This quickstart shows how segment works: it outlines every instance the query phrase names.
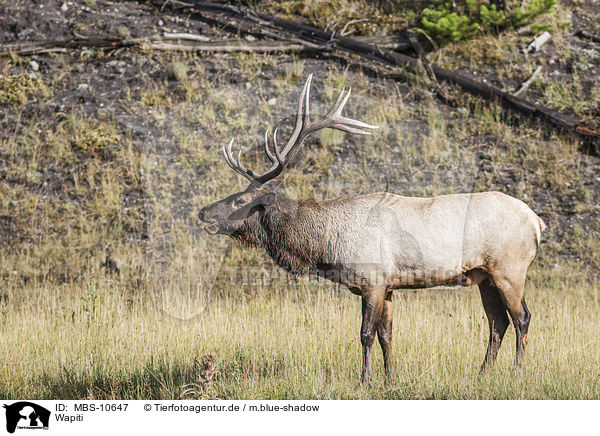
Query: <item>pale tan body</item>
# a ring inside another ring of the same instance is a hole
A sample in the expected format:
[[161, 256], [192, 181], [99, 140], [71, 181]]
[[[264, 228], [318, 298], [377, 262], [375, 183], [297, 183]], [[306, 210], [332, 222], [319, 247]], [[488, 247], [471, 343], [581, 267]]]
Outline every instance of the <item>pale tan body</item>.
[[325, 249], [321, 262], [346, 266], [371, 285], [382, 285], [395, 288], [407, 288], [479, 283], [484, 275], [472, 271], [476, 269], [496, 274], [499, 281], [501, 273], [517, 283], [536, 254], [543, 223], [529, 207], [519, 200], [498, 192], [446, 195], [429, 198], [406, 197], [388, 193], [378, 193], [323, 202], [322, 207], [328, 211], [320, 217], [326, 221], [325, 234], [313, 235], [305, 231], [308, 237], [318, 237], [331, 242]]

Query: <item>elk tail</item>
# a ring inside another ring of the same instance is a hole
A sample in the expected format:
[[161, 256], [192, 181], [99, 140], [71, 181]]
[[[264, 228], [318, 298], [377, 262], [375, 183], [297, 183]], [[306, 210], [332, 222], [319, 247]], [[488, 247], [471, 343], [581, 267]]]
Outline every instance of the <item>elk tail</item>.
[[543, 220], [538, 216], [536, 214], [538, 225], [536, 229], [537, 244], [538, 246], [539, 247], [541, 239], [541, 234], [547, 227]]

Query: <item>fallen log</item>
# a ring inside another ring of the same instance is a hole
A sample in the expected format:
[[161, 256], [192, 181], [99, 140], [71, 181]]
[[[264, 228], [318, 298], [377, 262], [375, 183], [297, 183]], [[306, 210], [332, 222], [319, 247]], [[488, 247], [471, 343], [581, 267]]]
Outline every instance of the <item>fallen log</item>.
[[69, 49], [87, 48], [110, 49], [115, 49], [125, 47], [129, 47], [138, 45], [148, 40], [148, 38], [128, 39], [120, 39], [108, 38], [104, 39], [98, 38], [73, 38], [69, 39], [36, 41], [32, 42], [4, 44], [0, 46], [0, 54], [5, 55], [11, 53], [22, 55], [27, 55], [51, 52], [63, 52]]
[[[364, 52], [374, 50], [374, 54], [377, 52], [378, 44], [371, 44], [339, 35], [334, 32], [324, 31], [313, 26], [295, 22], [255, 11], [245, 6], [225, 4], [192, 0], [181, 1], [179, 0], [171, 0], [168, 6], [188, 8], [200, 12], [207, 12], [226, 15], [262, 26], [289, 33], [315, 44], [326, 44], [331, 43], [344, 45], [345, 42], [349, 45], [359, 44]], [[399, 36], [399, 40], [395, 44], [395, 50], [403, 52], [413, 50], [409, 41]], [[156, 5], [161, 4], [161, 1], [153, 0]]]
[[580, 30], [574, 34], [580, 38], [589, 40], [598, 43], [600, 43], [600, 36], [591, 33], [586, 31]]
[[[107, 50], [113, 50], [126, 47], [135, 47], [146, 50], [187, 51], [222, 52], [258, 52], [262, 53], [273, 52], [293, 52], [297, 53], [314, 52], [321, 52], [331, 49], [326, 46], [322, 47], [301, 42], [287, 41], [251, 41], [235, 39], [216, 41], [203, 41], [199, 39], [194, 39], [189, 36], [182, 38], [175, 38], [170, 35], [166, 37], [153, 37], [124, 40], [114, 39], [99, 39], [77, 38], [66, 40], [51, 40], [36, 42], [5, 44], [0, 47], [0, 55], [5, 55], [11, 53], [22, 55], [28, 55], [52, 52], [66, 52], [70, 50], [84, 48], [93, 48]], [[187, 41], [187, 43], [175, 43], [175, 39]]]
[[525, 54], [533, 52], [538, 52], [544, 44], [545, 44], [552, 39], [552, 36], [547, 30], [540, 35], [535, 38], [534, 39], [523, 51]]
[[164, 39], [183, 40], [188, 40], [206, 42], [210, 41], [210, 38], [207, 37], [203, 35], [192, 34], [186, 33], [173, 33], [165, 32], [163, 33], [163, 37]]
[[319, 52], [327, 50], [327, 46], [322, 48], [294, 42], [284, 41], [262, 41], [227, 40], [223, 41], [215, 41], [191, 44], [176, 44], [172, 42], [156, 41], [147, 42], [139, 45], [141, 49], [150, 50], [181, 51], [221, 52], [250, 52], [267, 53], [274, 52], [281, 53], [292, 52], [296, 53], [315, 52]]

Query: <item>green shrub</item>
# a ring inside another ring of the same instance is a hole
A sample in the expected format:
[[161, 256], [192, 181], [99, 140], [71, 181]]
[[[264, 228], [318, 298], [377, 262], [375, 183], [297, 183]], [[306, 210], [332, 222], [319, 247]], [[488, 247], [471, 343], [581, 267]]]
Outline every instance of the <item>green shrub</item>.
[[540, 16], [544, 14], [553, 12], [556, 4], [556, 0], [533, 0], [528, 3], [525, 9], [520, 8], [516, 8], [507, 16], [509, 24], [512, 28], [520, 27], [531, 23]]
[[444, 6], [440, 9], [434, 9], [426, 8], [423, 12], [421, 23], [425, 31], [431, 36], [438, 40], [447, 40], [458, 41], [473, 34], [479, 30], [479, 26], [468, 17], [464, 15], [460, 15]]
[[23, 105], [27, 103], [28, 99], [31, 95], [38, 94], [45, 91], [44, 85], [38, 77], [29, 75], [25, 73], [16, 75], [0, 74], [0, 105]]
[[[531, 24], [542, 15], [553, 12], [556, 4], [556, 0], [532, 0], [523, 7], [516, 7], [509, 8], [510, 12], [499, 10], [495, 4], [487, 4], [479, 0], [467, 0], [462, 4], [458, 4], [454, 9], [451, 3], [445, 3], [429, 8], [425, 8], [418, 20], [422, 30], [437, 41], [441, 43], [448, 41], [458, 41], [471, 37], [478, 33], [489, 33], [498, 32], [505, 29], [512, 29]], [[536, 24], [538, 29], [545, 25]]]
[[107, 148], [119, 142], [121, 138], [114, 125], [110, 123], [106, 123], [88, 119], [84, 120], [74, 117], [70, 117], [68, 124], [72, 144], [76, 149], [89, 155], [102, 155], [106, 152]]
[[506, 17], [503, 11], [498, 11], [495, 4], [492, 4], [490, 8], [485, 5], [481, 5], [479, 13], [480, 13], [481, 26], [485, 29], [492, 29], [497, 30], [504, 25], [506, 21]]

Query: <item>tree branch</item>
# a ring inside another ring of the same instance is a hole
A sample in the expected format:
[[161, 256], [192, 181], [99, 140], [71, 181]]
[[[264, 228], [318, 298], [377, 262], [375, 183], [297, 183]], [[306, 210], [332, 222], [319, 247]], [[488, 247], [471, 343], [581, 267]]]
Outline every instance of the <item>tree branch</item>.
[[[93, 48], [111, 50], [126, 47], [135, 47], [146, 50], [189, 51], [224, 52], [313, 52], [327, 51], [329, 47], [312, 44], [301, 41], [251, 41], [235, 39], [216, 41], [204, 41], [190, 37], [195, 35], [186, 35], [186, 37], [174, 37], [170, 35], [166, 37], [151, 37], [126, 40], [77, 38], [68, 40], [50, 40], [39, 42], [7, 44], [0, 47], [0, 55], [12, 53], [23, 55], [27, 55], [51, 52], [66, 52], [70, 50], [84, 48]], [[185, 39], [188, 43], [175, 43], [174, 39], [180, 40]]]

